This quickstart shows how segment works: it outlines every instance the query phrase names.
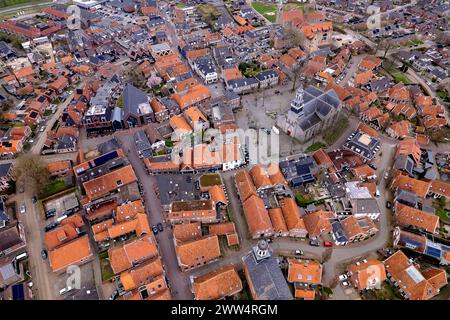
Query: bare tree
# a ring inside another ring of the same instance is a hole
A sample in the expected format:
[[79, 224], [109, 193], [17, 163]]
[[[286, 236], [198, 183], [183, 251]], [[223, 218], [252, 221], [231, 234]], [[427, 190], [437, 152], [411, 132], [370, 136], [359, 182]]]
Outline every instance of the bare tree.
[[291, 91], [293, 92], [295, 91], [298, 79], [300, 77], [302, 66], [301, 64], [295, 64], [291, 70], [292, 74], [292, 86]]
[[285, 40], [285, 44], [287, 48], [298, 47], [300, 44], [301, 39], [300, 30], [297, 28], [291, 25], [289, 25], [285, 30], [285, 34], [284, 38]]
[[24, 154], [19, 156], [15, 164], [14, 168], [14, 172], [16, 179], [18, 183], [24, 185], [29, 190], [34, 193], [38, 191], [44, 190], [48, 185], [50, 180], [50, 176], [45, 162], [39, 155], [31, 154]]
[[323, 252], [322, 257], [322, 263], [324, 263], [328, 261], [331, 257], [332, 253], [332, 248], [328, 248]]

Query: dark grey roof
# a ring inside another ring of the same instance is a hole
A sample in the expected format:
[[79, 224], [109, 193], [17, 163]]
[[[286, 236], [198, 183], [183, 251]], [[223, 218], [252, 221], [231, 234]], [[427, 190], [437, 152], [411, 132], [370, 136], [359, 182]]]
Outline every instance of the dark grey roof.
[[113, 138], [109, 140], [104, 142], [99, 145], [98, 146], [98, 150], [101, 154], [105, 154], [112, 151], [120, 148], [119, 144], [116, 138]]
[[[366, 159], [372, 159], [376, 153], [376, 149], [380, 144], [379, 140], [369, 136], [359, 131], [352, 137], [352, 138], [343, 145], [344, 148], [353, 152], [357, 154]], [[363, 135], [369, 139], [368, 144], [363, 143], [360, 141], [366, 139], [361, 139]]]
[[411, 175], [413, 174], [414, 162], [412, 158], [406, 155], [401, 155], [397, 157], [396, 158], [393, 167], [395, 168], [393, 169], [398, 169], [403, 170], [407, 172]]
[[333, 221], [331, 225], [333, 234], [337, 242], [347, 242], [348, 240], [348, 238], [344, 230], [340, 221]]
[[20, 244], [23, 243], [22, 239], [21, 239], [18, 227], [17, 225], [6, 230], [2, 230], [0, 233], [0, 252], [2, 252], [12, 247]]
[[271, 256], [258, 262], [253, 252], [252, 252], [242, 258], [244, 265], [246, 266], [247, 274], [251, 281], [254, 290], [259, 299], [264, 300], [293, 300], [292, 294], [287, 284], [284, 276], [280, 268], [277, 258]]
[[138, 152], [142, 152], [143, 151], [151, 148], [151, 143], [150, 143], [146, 134], [144, 130], [140, 130], [134, 133], [134, 142], [135, 140], [136, 149]]
[[[341, 102], [334, 90], [323, 91], [313, 86], [309, 86], [303, 93], [303, 102], [301, 105], [301, 113], [299, 107], [291, 108], [293, 112], [298, 114], [300, 128], [305, 131], [306, 130], [321, 122], [332, 110], [338, 108]], [[295, 99], [293, 102], [297, 107], [298, 104]], [[298, 89], [302, 91], [302, 88]]]
[[[123, 115], [131, 114], [136, 115], [140, 115], [141, 113], [139, 109], [139, 105], [146, 103], [148, 103], [148, 97], [146, 93], [137, 88], [130, 84], [127, 84], [124, 90], [122, 95], [123, 99], [123, 107], [122, 111]], [[151, 108], [148, 109], [151, 110]]]
[[11, 166], [12, 168], [12, 163], [3, 163], [5, 164], [0, 164], [0, 178], [6, 177], [10, 172]]
[[0, 198], [0, 221], [2, 224], [7, 222], [8, 220], [9, 222], [9, 218], [7, 214], [5, 205], [3, 199]]
[[396, 191], [395, 197], [396, 201], [409, 206], [416, 207], [418, 203], [418, 197], [415, 193], [401, 189], [398, 188]]
[[370, 87], [372, 91], [382, 91], [388, 89], [390, 86], [391, 81], [387, 77], [383, 77], [383, 78], [375, 80], [372, 80], [370, 83]]
[[265, 71], [264, 71], [255, 76], [256, 79], [260, 81], [264, 81], [264, 80], [276, 78], [278, 77], [277, 73], [273, 70], [267, 70]]
[[353, 204], [355, 205], [355, 209], [357, 214], [374, 213], [380, 213], [380, 210], [376, 199], [372, 198], [369, 198], [365, 199], [356, 199], [352, 200]]
[[65, 134], [57, 141], [56, 145], [56, 149], [68, 149], [75, 148], [77, 143], [77, 142], [76, 138], [70, 135]]
[[15, 55], [15, 51], [4, 41], [0, 41], [0, 56], [8, 57], [14, 55]]
[[216, 72], [216, 69], [213, 60], [209, 57], [203, 57], [196, 59], [194, 63], [201, 72], [206, 75], [207, 74]]
[[236, 92], [230, 90], [226, 90], [224, 94], [225, 98], [229, 101], [241, 98], [235, 93]]
[[254, 78], [236, 78], [238, 79], [233, 79], [227, 82], [227, 83], [230, 87], [235, 88], [244, 87], [258, 84], [258, 81]]

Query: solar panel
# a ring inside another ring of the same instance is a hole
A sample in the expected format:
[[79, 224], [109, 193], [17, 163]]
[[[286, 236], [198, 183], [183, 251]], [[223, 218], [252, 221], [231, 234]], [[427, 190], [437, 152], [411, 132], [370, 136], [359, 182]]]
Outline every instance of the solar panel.
[[101, 165], [107, 162], [112, 159], [116, 158], [118, 156], [117, 151], [113, 151], [113, 152], [103, 155], [95, 159], [94, 160], [94, 164], [97, 166]]
[[440, 258], [441, 256], [441, 250], [427, 246], [426, 251], [425, 253], [430, 256], [437, 258]]
[[24, 300], [24, 288], [22, 284], [19, 284], [12, 286], [13, 300]]

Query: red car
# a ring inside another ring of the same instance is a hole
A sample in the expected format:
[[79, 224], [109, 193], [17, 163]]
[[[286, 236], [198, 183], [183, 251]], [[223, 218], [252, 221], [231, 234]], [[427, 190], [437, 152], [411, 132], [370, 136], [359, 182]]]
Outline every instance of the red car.
[[332, 247], [333, 246], [332, 242], [326, 241], [323, 243], [324, 247]]

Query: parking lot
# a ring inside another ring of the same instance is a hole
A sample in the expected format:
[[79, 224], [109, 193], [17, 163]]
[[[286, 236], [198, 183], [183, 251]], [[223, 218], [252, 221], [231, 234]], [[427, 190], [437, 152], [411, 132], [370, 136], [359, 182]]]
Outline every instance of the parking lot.
[[78, 207], [79, 205], [75, 192], [72, 192], [61, 197], [52, 199], [43, 203], [46, 214], [48, 212], [54, 212], [55, 215], [52, 217], [50, 221], [57, 221], [57, 219], [65, 215], [67, 211]]

